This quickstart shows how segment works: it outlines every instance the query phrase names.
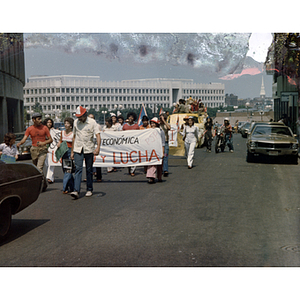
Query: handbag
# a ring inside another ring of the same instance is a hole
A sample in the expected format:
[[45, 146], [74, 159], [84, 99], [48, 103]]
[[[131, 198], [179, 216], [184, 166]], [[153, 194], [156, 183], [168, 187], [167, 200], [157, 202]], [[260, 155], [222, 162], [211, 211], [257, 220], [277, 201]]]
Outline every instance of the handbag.
[[63, 156], [68, 150], [68, 147], [66, 141], [63, 141], [60, 146], [55, 152], [55, 157], [56, 155], [57, 160], [60, 160]]
[[75, 165], [73, 160], [68, 158], [69, 159], [63, 159], [63, 160], [62, 164], [64, 169], [67, 169], [65, 170], [69, 173], [74, 173], [75, 171]]

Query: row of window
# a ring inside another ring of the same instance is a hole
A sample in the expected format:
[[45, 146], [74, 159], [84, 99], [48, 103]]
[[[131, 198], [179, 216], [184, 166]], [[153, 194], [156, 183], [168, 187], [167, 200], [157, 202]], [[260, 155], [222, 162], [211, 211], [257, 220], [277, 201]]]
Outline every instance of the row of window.
[[24, 89], [24, 94], [43, 94], [58, 93], [85, 94], [90, 93], [90, 94], [94, 93], [103, 94], [142, 94], [169, 94], [169, 89], [128, 89], [122, 88], [124, 89], [116, 88], [44, 88], [42, 89]]
[[216, 89], [218, 90], [213, 89], [215, 90], [207, 89], [209, 90], [195, 89], [183, 89], [183, 94], [189, 94], [187, 95], [198, 94], [202, 94], [200, 95], [207, 94], [223, 94], [224, 92], [224, 90]]
[[61, 97], [47, 97], [29, 98], [25, 98], [25, 103], [36, 102], [58, 102], [62, 101], [63, 102], [67, 101], [68, 102], [70, 101], [75, 102], [73, 101], [80, 102], [78, 101], [84, 102], [95, 101], [93, 102], [112, 101], [147, 101], [169, 101], [169, 96], [130, 96], [97, 96], [93, 97], [85, 96], [86, 97], [82, 96], [81, 97], [77, 96], [66, 96], [68, 97], [63, 96]]
[[[25, 103], [44, 102], [61, 102], [59, 101], [66, 102], [64, 101], [71, 102], [69, 101], [74, 102], [74, 101], [79, 102], [79, 101], [84, 102], [89, 102], [89, 101], [93, 102], [120, 101], [165, 101], [169, 102], [169, 96], [93, 96], [95, 97], [89, 96], [66, 96], [68, 97], [62, 96], [63, 97], [58, 96], [54, 96], [52, 97], [47, 97], [29, 98], [25, 98]], [[222, 101], [224, 98], [224, 96], [205, 96], [201, 99], [207, 101]]]
[[[42, 88], [38, 89], [24, 89], [24, 94], [48, 94], [53, 93], [51, 94], [58, 93], [84, 94], [90, 93], [90, 94], [94, 93], [103, 94], [122, 94], [120, 93], [127, 94], [169, 94], [169, 89], [140, 89], [134, 88], [136, 89], [114, 88]], [[215, 90], [209, 89], [183, 89], [183, 94], [193, 95], [196, 94], [202, 95], [207, 94], [223, 94], [225, 90], [217, 89], [213, 89]]]
[[[54, 111], [53, 110], [57, 109], [62, 110], [69, 110], [73, 111], [76, 109], [76, 105], [43, 105], [42, 107], [44, 112], [46, 113], [50, 113]], [[94, 104], [96, 105], [82, 105], [83, 107], [90, 108], [99, 109], [104, 108], [111, 109], [113, 110], [115, 108], [113, 104], [107, 104], [109, 105], [103, 104], [104, 105], [98, 104], [100, 105]], [[140, 108], [141, 106], [141, 104], [125, 104], [124, 103], [123, 108]], [[159, 107], [170, 107], [165, 103], [157, 103], [156, 106]], [[32, 106], [24, 106], [24, 110], [25, 108], [27, 111], [28, 113], [31, 109], [32, 111]], [[146, 107], [151, 107], [151, 104], [145, 104]]]

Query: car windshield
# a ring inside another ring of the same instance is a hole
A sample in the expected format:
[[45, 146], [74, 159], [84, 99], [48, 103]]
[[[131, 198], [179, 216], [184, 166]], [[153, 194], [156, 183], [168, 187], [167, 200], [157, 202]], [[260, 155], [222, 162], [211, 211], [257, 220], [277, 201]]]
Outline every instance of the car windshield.
[[289, 128], [281, 126], [256, 126], [253, 132], [254, 135], [267, 135], [276, 134], [292, 136], [291, 132], [290, 132]]
[[25, 133], [16, 133], [18, 134], [14, 134], [16, 135], [16, 139], [17, 141], [22, 139], [23, 138]]

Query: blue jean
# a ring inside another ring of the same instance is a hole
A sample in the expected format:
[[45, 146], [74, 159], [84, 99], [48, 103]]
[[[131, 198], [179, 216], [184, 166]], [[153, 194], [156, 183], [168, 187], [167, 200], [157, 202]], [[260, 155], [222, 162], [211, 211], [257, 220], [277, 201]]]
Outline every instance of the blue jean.
[[[67, 173], [67, 169], [63, 168], [64, 175], [63, 180], [63, 191], [67, 191], [72, 192], [74, 191], [74, 178], [72, 173], [68, 172]], [[62, 159], [69, 159], [71, 154], [71, 148], [69, 148], [67, 152], [63, 155]]]
[[169, 147], [169, 143], [167, 142], [165, 142], [164, 154], [163, 165], [163, 172], [168, 172], [168, 163]]
[[74, 191], [80, 192], [82, 176], [83, 162], [84, 159], [85, 161], [86, 169], [87, 187], [87, 191], [93, 191], [93, 163], [94, 155], [93, 153], [89, 153], [85, 154], [83, 152], [79, 153], [74, 152], [75, 170], [75, 186]]
[[229, 148], [229, 150], [234, 150], [233, 145], [233, 137], [232, 133], [230, 138], [230, 134], [226, 134], [225, 137], [225, 146], [226, 144]]

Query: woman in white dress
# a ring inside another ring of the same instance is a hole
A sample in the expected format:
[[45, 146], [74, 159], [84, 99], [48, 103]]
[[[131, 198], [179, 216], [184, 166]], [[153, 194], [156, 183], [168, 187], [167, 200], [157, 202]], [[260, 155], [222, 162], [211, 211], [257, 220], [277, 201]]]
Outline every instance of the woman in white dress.
[[188, 125], [184, 126], [183, 133], [183, 139], [185, 147], [187, 158], [188, 168], [192, 170], [194, 157], [194, 152], [198, 138], [198, 127], [194, 126], [194, 120], [193, 116], [189, 116], [188, 119]]
[[[53, 120], [50, 118], [46, 118], [43, 123], [43, 124], [47, 126], [50, 132], [51, 137], [53, 141], [50, 145], [49, 148], [49, 150], [54, 148], [56, 146], [60, 139], [60, 130], [55, 129]], [[49, 184], [53, 183], [54, 181], [54, 172], [55, 166], [53, 166], [47, 165], [47, 172], [46, 177]], [[47, 160], [46, 161], [47, 163]]]

